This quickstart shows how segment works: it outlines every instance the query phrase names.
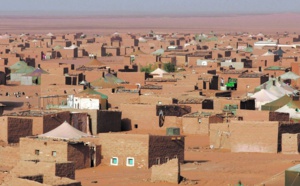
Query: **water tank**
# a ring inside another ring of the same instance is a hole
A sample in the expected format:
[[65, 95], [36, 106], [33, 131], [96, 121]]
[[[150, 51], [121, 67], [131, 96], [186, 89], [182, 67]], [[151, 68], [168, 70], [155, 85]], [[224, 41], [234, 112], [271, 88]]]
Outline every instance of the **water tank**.
[[169, 136], [176, 136], [180, 135], [180, 128], [174, 127], [170, 127], [166, 129], [166, 135]]

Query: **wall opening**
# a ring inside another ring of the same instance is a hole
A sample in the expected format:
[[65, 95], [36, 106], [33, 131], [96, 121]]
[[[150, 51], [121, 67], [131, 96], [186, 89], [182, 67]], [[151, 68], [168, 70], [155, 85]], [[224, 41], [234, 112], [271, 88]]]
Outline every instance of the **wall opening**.
[[118, 165], [118, 158], [116, 157], [112, 157], [111, 160], [110, 164], [116, 166]]
[[169, 157], [165, 157], [165, 162], [168, 162], [169, 161]]
[[160, 165], [160, 158], [156, 158], [156, 165]]
[[138, 124], [135, 124], [134, 127], [136, 130], [138, 128]]
[[56, 157], [56, 153], [57, 155], [56, 151], [52, 151], [52, 156], [55, 157]]
[[39, 155], [40, 153], [40, 151], [36, 149], [35, 151], [35, 155]]
[[134, 166], [134, 158], [132, 157], [127, 157], [126, 164], [126, 166]]

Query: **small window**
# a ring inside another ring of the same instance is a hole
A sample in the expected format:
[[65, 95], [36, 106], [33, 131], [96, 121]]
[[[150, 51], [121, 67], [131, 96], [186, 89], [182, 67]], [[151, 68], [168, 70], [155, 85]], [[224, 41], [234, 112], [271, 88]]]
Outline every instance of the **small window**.
[[117, 166], [118, 164], [118, 158], [116, 157], [112, 157], [111, 159], [111, 163], [109, 164]]
[[174, 155], [174, 158], [177, 159], [178, 158], [177, 155]]
[[52, 151], [52, 156], [55, 157], [56, 157], [56, 153], [57, 155], [56, 151]]
[[135, 124], [134, 127], [136, 130], [138, 128], [138, 124]]
[[134, 158], [130, 157], [128, 157], [126, 162], [126, 166], [134, 166]]
[[40, 153], [40, 151], [39, 150], [35, 150], [35, 155], [39, 155]]
[[169, 158], [167, 157], [165, 157], [165, 162], [168, 162], [169, 160]]
[[159, 165], [160, 165], [160, 158], [156, 158], [156, 164]]

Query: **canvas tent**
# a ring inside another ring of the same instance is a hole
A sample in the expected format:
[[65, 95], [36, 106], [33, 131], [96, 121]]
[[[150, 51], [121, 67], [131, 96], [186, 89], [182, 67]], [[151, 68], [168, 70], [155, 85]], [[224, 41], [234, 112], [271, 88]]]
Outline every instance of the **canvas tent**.
[[69, 124], [69, 123], [65, 121], [61, 125], [54, 129], [46, 133], [39, 135], [38, 136], [38, 137], [43, 138], [51, 138], [60, 139], [73, 140], [77, 140], [83, 137], [90, 137], [92, 136], [88, 134], [80, 131], [75, 128]]
[[287, 79], [295, 80], [300, 78], [300, 76], [290, 71], [286, 73], [281, 75], [280, 78], [284, 80]]
[[291, 118], [296, 119], [300, 119], [300, 112], [298, 111], [299, 109], [290, 108], [290, 107], [286, 105], [276, 110], [275, 112], [288, 113], [289, 113], [290, 117]]
[[287, 104], [291, 101], [291, 98], [289, 96], [285, 95], [286, 96], [283, 96], [280, 98], [276, 100], [261, 106], [261, 110], [275, 111], [276, 110]]
[[287, 106], [290, 108], [295, 109], [299, 109], [300, 107], [300, 101], [298, 100], [293, 100], [293, 97], [286, 95], [272, 102], [266, 104], [261, 107], [261, 110], [266, 110], [273, 111], [277, 110], [282, 107], [286, 105]]
[[266, 90], [264, 89], [260, 90], [260, 91], [255, 93], [255, 94], [250, 97], [255, 98], [255, 105], [256, 105], [255, 107], [259, 110], [261, 110], [261, 105], [263, 105], [267, 103], [271, 102], [277, 99], [278, 99], [278, 97], [272, 94]]
[[167, 73], [167, 72], [159, 68], [157, 68], [157, 69], [150, 73], [150, 75], [153, 75], [153, 78], [163, 77], [163, 74]]

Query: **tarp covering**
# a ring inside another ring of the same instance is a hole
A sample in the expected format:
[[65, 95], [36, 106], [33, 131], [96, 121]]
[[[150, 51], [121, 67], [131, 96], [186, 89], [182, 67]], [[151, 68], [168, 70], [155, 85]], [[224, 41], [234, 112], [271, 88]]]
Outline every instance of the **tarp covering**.
[[157, 77], [163, 77], [163, 74], [167, 73], [167, 72], [159, 68], [158, 68], [149, 74], [154, 75]]
[[276, 110], [275, 112], [288, 113], [290, 114], [290, 118], [296, 119], [300, 119], [300, 112], [296, 110], [299, 110], [297, 109], [291, 108], [286, 105]]
[[27, 63], [23, 61], [19, 61], [15, 63], [9, 67], [9, 69], [14, 70], [18, 70], [22, 68], [27, 67]]
[[96, 91], [90, 88], [88, 88], [83, 91], [78, 94], [85, 94], [96, 95], [100, 95], [102, 99], [108, 99], [108, 96], [99, 92]]
[[281, 75], [280, 78], [283, 79], [290, 79], [295, 80], [300, 78], [300, 76], [290, 71], [286, 73]]
[[255, 93], [255, 94], [251, 96], [251, 98], [255, 98], [255, 104], [256, 106], [255, 107], [259, 109], [257, 110], [261, 110], [261, 105], [263, 105], [267, 103], [271, 102], [279, 98], [279, 97], [276, 96], [267, 91], [268, 90], [263, 89], [261, 90], [260, 91]]
[[25, 74], [32, 73], [35, 69], [35, 68], [31, 66], [27, 66], [25, 67], [24, 67], [15, 71], [14, 73]]
[[159, 49], [157, 50], [151, 54], [159, 56], [162, 55], [164, 53], [164, 49]]
[[50, 138], [63, 139], [72, 140], [70, 139], [75, 139], [77, 140], [83, 137], [90, 137], [92, 136], [88, 134], [80, 131], [75, 128], [69, 124], [69, 123], [65, 121], [65, 122], [61, 124], [61, 125], [54, 129], [46, 133], [39, 135], [38, 136], [38, 137], [45, 138]]
[[33, 72], [23, 75], [25, 76], [40, 77], [42, 73], [43, 74], [47, 74], [49, 73], [39, 68], [36, 68]]
[[293, 100], [293, 99], [292, 95], [291, 97], [286, 95], [272, 102], [266, 104], [261, 107], [262, 110], [265, 110], [274, 111], [284, 106], [286, 106], [292, 109], [300, 109], [300, 101], [298, 100]]
[[261, 110], [265, 110], [274, 111], [280, 108], [289, 103], [292, 99], [292, 98], [286, 95], [285, 95], [280, 98], [274, 101], [261, 106]]
[[120, 84], [125, 83], [125, 81], [121, 79], [120, 79], [113, 75], [109, 73], [108, 73], [103, 77], [99, 78], [92, 82], [91, 81], [91, 85], [94, 87], [103, 88], [113, 88], [120, 87]]

